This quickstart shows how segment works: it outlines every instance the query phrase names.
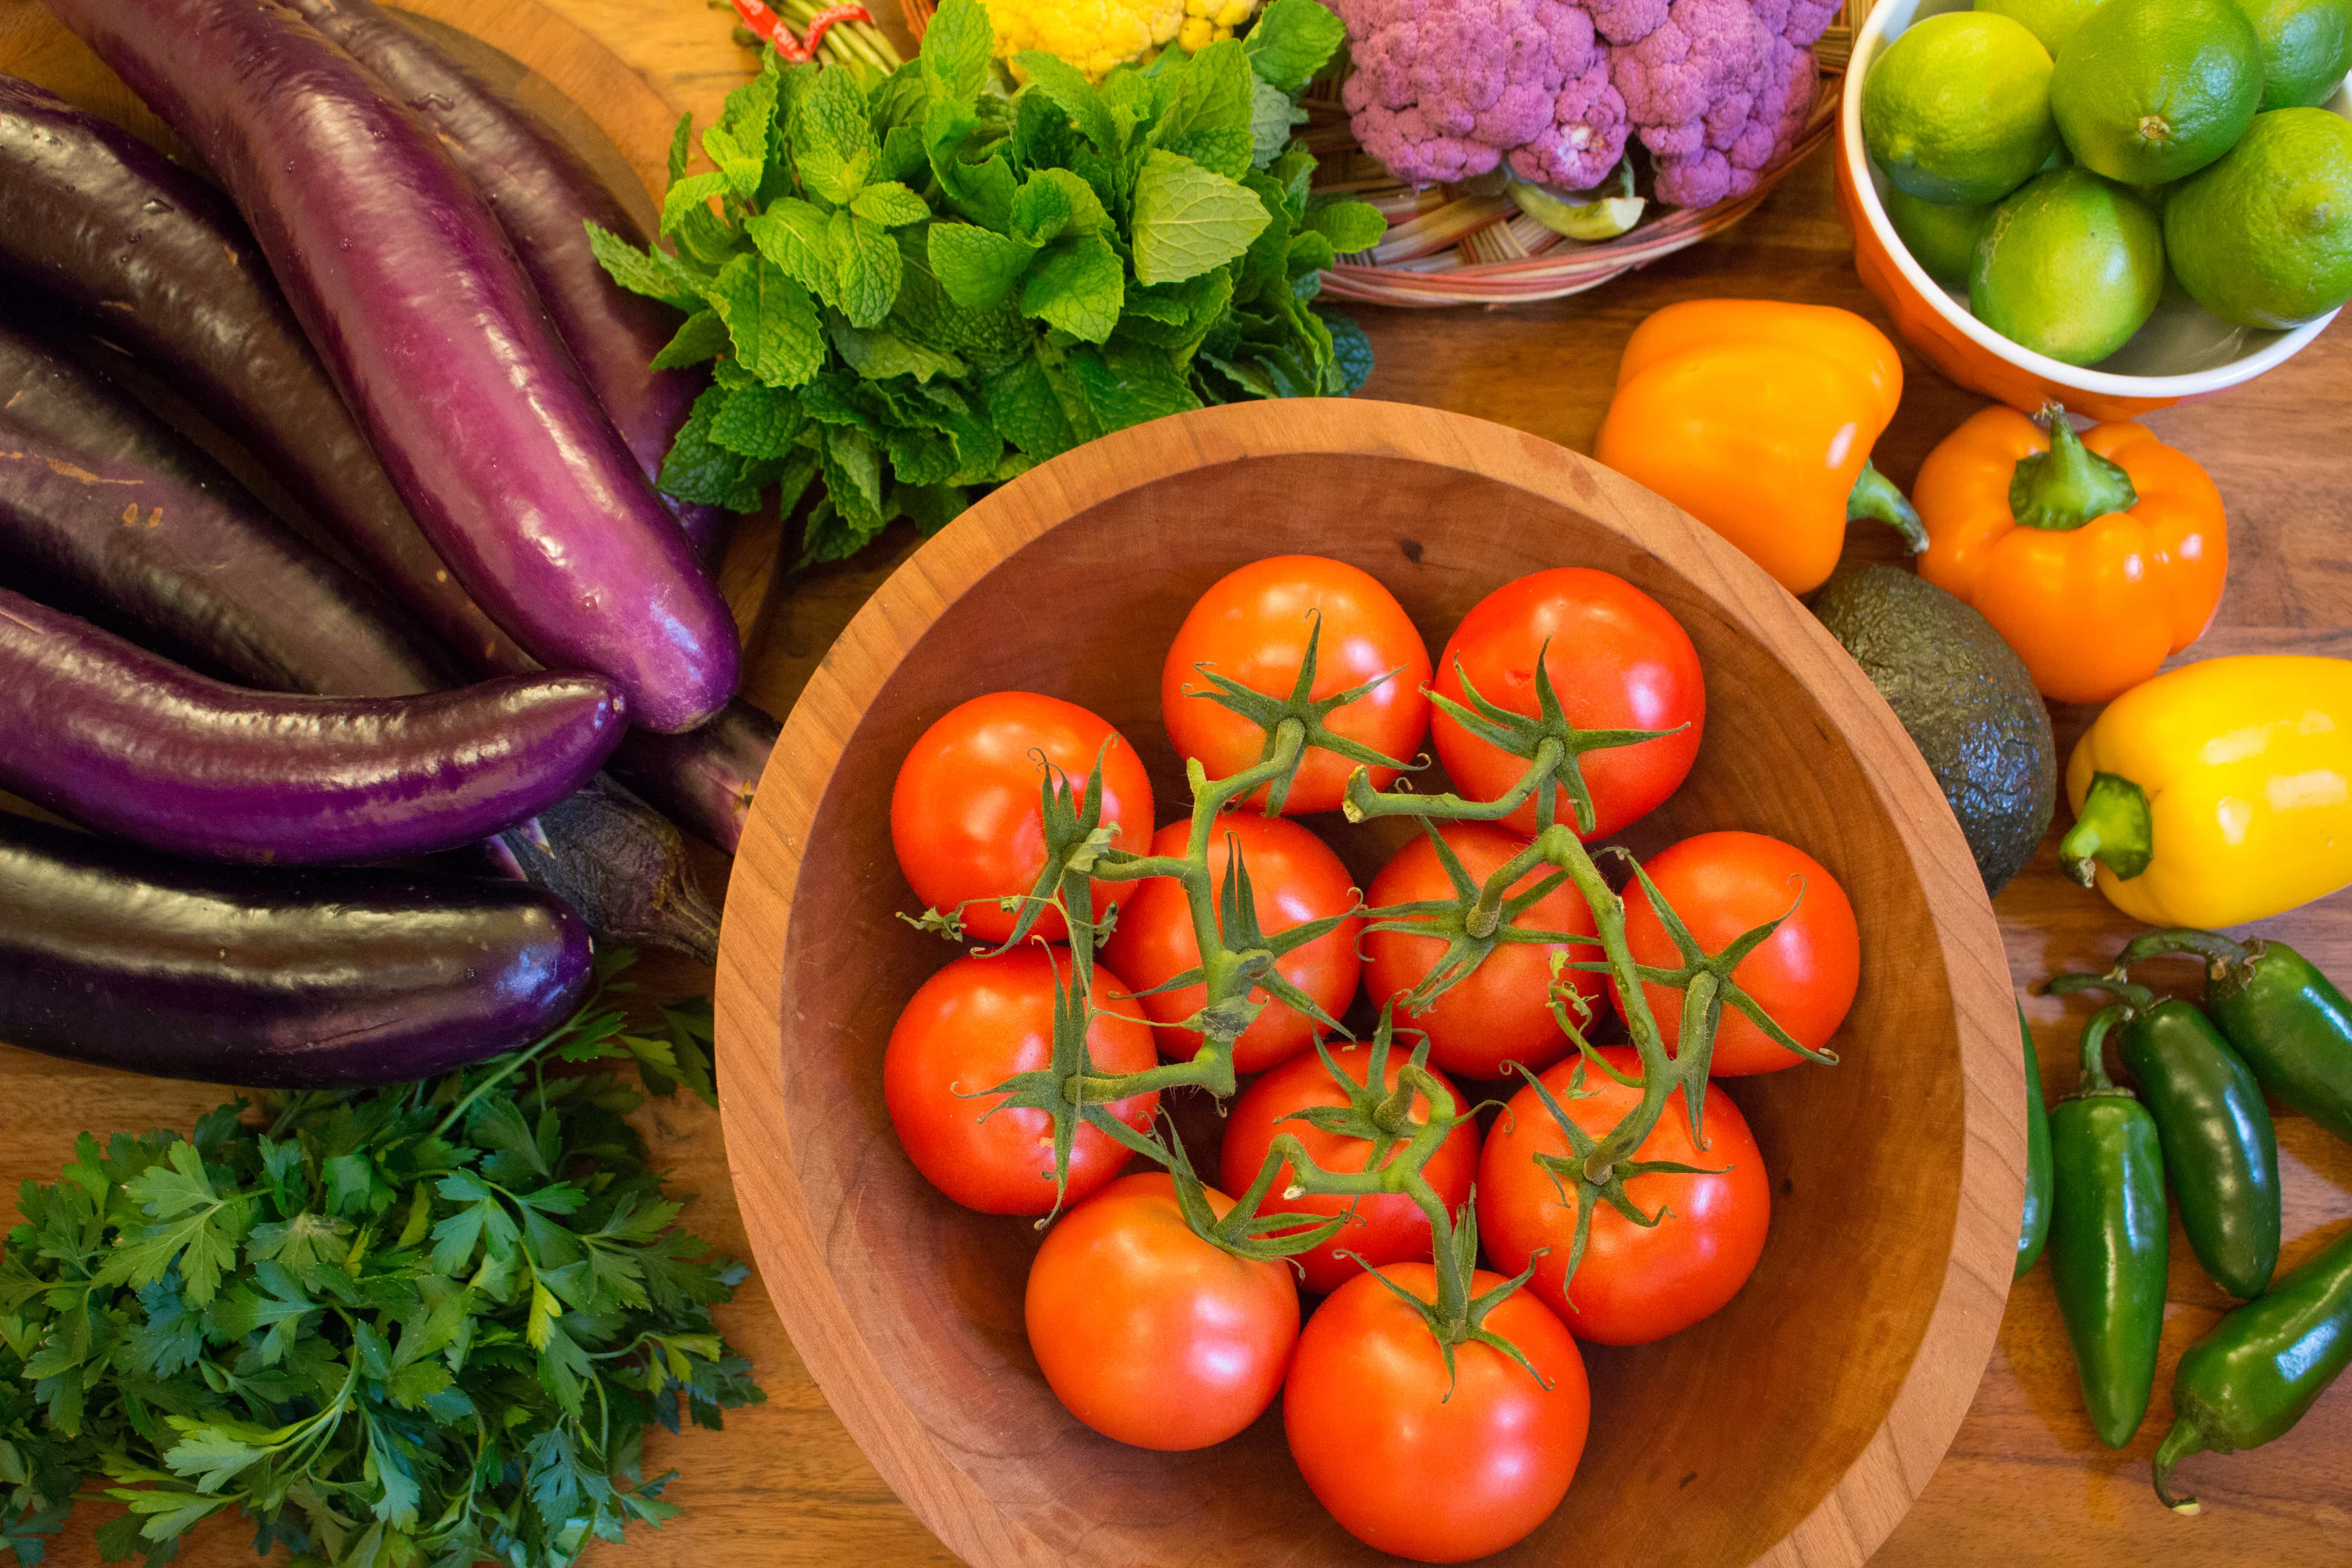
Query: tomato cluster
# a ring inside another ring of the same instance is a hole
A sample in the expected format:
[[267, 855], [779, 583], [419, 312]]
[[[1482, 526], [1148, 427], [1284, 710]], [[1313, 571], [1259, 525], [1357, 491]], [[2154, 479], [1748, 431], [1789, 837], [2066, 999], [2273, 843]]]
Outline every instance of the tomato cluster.
[[[1465, 616], [1437, 664], [1393, 595], [1364, 571], [1317, 557], [1280, 557], [1234, 571], [1195, 605], [1168, 653], [1160, 689], [1168, 738], [1206, 774], [1199, 811], [1152, 829], [1152, 786], [1129, 740], [1087, 710], [1047, 696], [1000, 691], [944, 714], [909, 752], [891, 802], [894, 846], [929, 925], [999, 944], [947, 964], [906, 1006], [884, 1058], [886, 1104], [908, 1157], [949, 1197], [986, 1213], [1055, 1215], [1028, 1278], [1025, 1320], [1036, 1363], [1063, 1405], [1096, 1431], [1145, 1448], [1193, 1449], [1233, 1437], [1282, 1397], [1285, 1434], [1309, 1488], [1353, 1534], [1424, 1562], [1462, 1561], [1504, 1548], [1536, 1528], [1567, 1491], [1585, 1442], [1590, 1400], [1577, 1341], [1635, 1345], [1680, 1331], [1726, 1305], [1752, 1272], [1765, 1244], [1771, 1193], [1761, 1153], [1732, 1099], [1706, 1079], [1773, 1071], [1824, 1051], [1859, 985], [1857, 921], [1837, 880], [1801, 850], [1753, 832], [1702, 833], [1649, 858], [1619, 897], [1578, 845], [1616, 833], [1672, 796], [1698, 755], [1707, 701], [1696, 648], [1671, 614], [1622, 579], [1583, 568], [1545, 570], [1498, 589]], [[1181, 1082], [1233, 1093], [1210, 1188], [1180, 1142], [1153, 1135], [1160, 1088]], [[1423, 818], [1361, 896], [1324, 837], [1341, 810]], [[1427, 749], [1460, 794], [1381, 795]], [[1477, 1087], [1523, 1079], [1481, 1135]], [[1381, 1024], [1368, 1045], [1334, 1026], [1352, 1010]], [[1614, 1013], [1649, 1051], [1599, 1042]], [[1136, 1151], [1167, 1169], [1121, 1176]]]

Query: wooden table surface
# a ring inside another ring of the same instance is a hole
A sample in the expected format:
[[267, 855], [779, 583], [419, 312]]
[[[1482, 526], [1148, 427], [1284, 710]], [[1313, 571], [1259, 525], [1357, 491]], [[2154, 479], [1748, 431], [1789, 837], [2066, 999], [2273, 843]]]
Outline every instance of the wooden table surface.
[[[2017, 1284], [1978, 1398], [1950, 1450], [1875, 1562], [1895, 1568], [1943, 1563], [2099, 1564], [2163, 1561], [2174, 1567], [2352, 1562], [2352, 1390], [2329, 1395], [2287, 1439], [2251, 1456], [2191, 1459], [2183, 1476], [2207, 1502], [2201, 1518], [2174, 1518], [2152, 1499], [2147, 1464], [2168, 1417], [2171, 1363], [2229, 1304], [2197, 1268], [2176, 1231], [2164, 1354], [2154, 1408], [2136, 1443], [2118, 1454], [2102, 1448], [2087, 1426], [2045, 1268]], [[1359, 312], [1380, 355], [1367, 395], [1452, 407], [1590, 451], [1626, 336], [1647, 313], [1672, 300], [1719, 294], [1843, 305], [1886, 324], [1853, 274], [1822, 154], [1731, 233], [1582, 297], [1506, 311]], [[757, 1366], [769, 1403], [730, 1418], [727, 1431], [650, 1441], [648, 1464], [684, 1472], [668, 1495], [686, 1510], [674, 1525], [591, 1553], [591, 1563], [646, 1568], [733, 1563], [910, 1565], [954, 1562], [880, 1481], [814, 1387], [768, 1303], [770, 1283], [754, 1279], [719, 1320]], [[2150, 416], [2151, 427], [2207, 466], [2230, 505], [2232, 560], [2228, 597], [2197, 655], [2282, 650], [2352, 655], [2352, 567], [2342, 542], [2352, 513], [2352, 329], [2339, 323], [2288, 365], [2215, 403]], [[54, 1179], [77, 1131], [189, 1125], [218, 1091], [76, 1068], [0, 1048], [0, 1183]], [[546, 0], [704, 123], [755, 60], [731, 42], [726, 9], [697, 0]], [[1996, 903], [2020, 986], [2061, 969], [2103, 967], [2131, 928], [2099, 899], [2063, 880], [2049, 847]], [[770, 599], [749, 694], [781, 714], [837, 631], [910, 542], [893, 538], [887, 551], [783, 587]], [[642, 1120], [680, 1191], [698, 1194], [686, 1217], [696, 1232], [741, 1256], [747, 1252], [714, 1114], [690, 1105], [648, 1109]], [[2294, 1116], [2282, 1116], [2288, 1267], [2334, 1235], [2352, 1213], [2352, 1152]], [[1906, 487], [1931, 445], [1981, 404], [1908, 354], [1902, 414], [1877, 448], [1879, 467]], [[2352, 974], [2352, 900], [2342, 894], [2264, 925], [2341, 976]], [[2027, 1003], [2052, 1097], [2068, 1090], [2084, 1004], [2032, 997]], [[181, 1557], [202, 1568], [252, 1561], [239, 1531], [225, 1521]], [[97, 1561], [82, 1528], [100, 1516], [89, 1508], [51, 1560], [72, 1568]], [[2091, 715], [2055, 711], [2062, 756]], [[1757, 1442], [1805, 1442], [1803, 1432], [1760, 1430]], [[1857, 541], [1853, 553], [1893, 559], [1883, 541]], [[1904, 1049], [1906, 1041], [1880, 1039], [1852, 1048]], [[668, 977], [690, 987], [695, 973], [681, 964]]]

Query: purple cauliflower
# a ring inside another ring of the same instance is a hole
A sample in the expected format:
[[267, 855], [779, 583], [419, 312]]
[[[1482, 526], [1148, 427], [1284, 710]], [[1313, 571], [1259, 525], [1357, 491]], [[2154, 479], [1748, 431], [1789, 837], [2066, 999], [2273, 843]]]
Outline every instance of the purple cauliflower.
[[1670, 205], [1704, 205], [1753, 190], [1759, 172], [1788, 153], [1809, 119], [1818, 76], [1811, 47], [1836, 10], [1835, 0], [1330, 0], [1347, 25], [1354, 67], [1343, 91], [1358, 141], [1398, 178], [1417, 185], [1469, 180], [1507, 163], [1518, 178], [1576, 191], [1601, 184], [1636, 133], [1652, 158], [1656, 199]]
[[1769, 40], [1766, 83], [1748, 98], [1745, 117], [1735, 122], [1706, 115], [1703, 142], [1695, 152], [1673, 156], [1654, 155], [1656, 199], [1672, 205], [1702, 206], [1746, 195], [1755, 187], [1760, 172], [1789, 153], [1811, 116], [1817, 79], [1816, 57], [1777, 37]]
[[1629, 130], [1625, 103], [1612, 78], [1609, 58], [1587, 5], [1569, 0], [1335, 0], [1334, 8], [1347, 24], [1354, 68], [1343, 91], [1358, 141], [1397, 178], [1416, 184], [1457, 182], [1490, 173], [1507, 157], [1520, 176], [1573, 189], [1596, 185], [1621, 159]]

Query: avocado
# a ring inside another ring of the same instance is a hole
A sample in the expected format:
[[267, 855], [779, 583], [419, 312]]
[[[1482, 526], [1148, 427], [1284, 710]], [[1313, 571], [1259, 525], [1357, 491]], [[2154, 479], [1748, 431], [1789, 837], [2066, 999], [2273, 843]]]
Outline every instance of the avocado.
[[1978, 611], [1906, 570], [1873, 564], [1841, 570], [1814, 595], [1811, 609], [1874, 683], [1924, 756], [1964, 832], [1989, 894], [1997, 894], [2033, 857], [2053, 816], [2058, 762], [2048, 711], [2021, 658]]

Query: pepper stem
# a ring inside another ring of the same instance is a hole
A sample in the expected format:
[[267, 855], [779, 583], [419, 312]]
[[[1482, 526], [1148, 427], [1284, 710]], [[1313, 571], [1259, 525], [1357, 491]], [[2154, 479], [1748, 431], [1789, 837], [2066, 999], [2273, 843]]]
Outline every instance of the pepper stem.
[[1849, 521], [1868, 518], [1886, 524], [1901, 534], [1909, 552], [1915, 554], [1927, 551], [1930, 541], [1919, 513], [1901, 490], [1866, 458], [1848, 498], [1846, 516]]
[[2105, 1068], [2104, 1053], [2105, 1038], [2115, 1025], [2124, 1017], [2126, 1010], [2122, 1004], [2111, 1004], [2093, 1016], [2084, 1027], [2081, 1042], [2081, 1077], [2074, 1099], [2118, 1092]]
[[2085, 448], [2059, 405], [2046, 403], [2042, 413], [2050, 429], [2049, 449], [2018, 461], [2009, 491], [2011, 513], [2018, 525], [2053, 531], [2077, 530], [2100, 516], [2128, 510], [2138, 500], [2130, 478], [2119, 465]]
[[2154, 1455], [2152, 1469], [2155, 1491], [2167, 1508], [2187, 1516], [2200, 1512], [2200, 1502], [2192, 1495], [2175, 1495], [2169, 1485], [2174, 1468], [2181, 1459], [2209, 1447], [2199, 1426], [2187, 1416], [2179, 1416]]
[[2094, 973], [2070, 973], [2053, 977], [2043, 987], [2044, 994], [2066, 994], [2087, 990], [2099, 992], [2112, 996], [2126, 1008], [2135, 1013], [2143, 1014], [2156, 1005], [2157, 998], [2148, 988], [2113, 975]]
[[2166, 929], [2147, 931], [2133, 939], [2118, 956], [2113, 972], [2119, 974], [2140, 961], [2163, 954], [2189, 953], [2203, 959], [2216, 970], [2247, 963], [2252, 956], [2252, 948], [2215, 932], [2183, 929]]
[[2095, 773], [2073, 826], [2061, 840], [2059, 852], [2062, 867], [2072, 879], [2085, 888], [2095, 884], [2095, 863], [2105, 865], [2117, 879], [2128, 880], [2144, 873], [2153, 859], [2152, 822], [2145, 793], [2139, 785], [2121, 776], [2102, 772]]

